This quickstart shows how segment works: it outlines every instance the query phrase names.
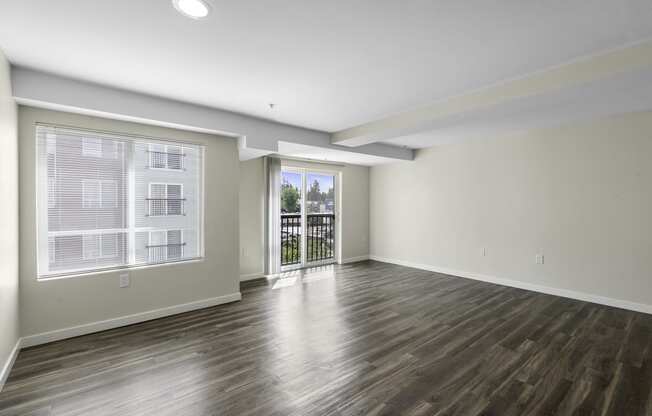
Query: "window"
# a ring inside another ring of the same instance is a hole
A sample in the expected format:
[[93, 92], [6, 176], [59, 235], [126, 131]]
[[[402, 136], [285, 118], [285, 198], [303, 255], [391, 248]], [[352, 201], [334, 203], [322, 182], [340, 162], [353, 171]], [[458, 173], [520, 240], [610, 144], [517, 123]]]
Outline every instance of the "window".
[[183, 241], [183, 230], [161, 230], [149, 232], [148, 246], [147, 244], [149, 263], [159, 263], [163, 261], [172, 261], [182, 259], [185, 244]]
[[149, 183], [149, 195], [148, 199], [149, 211], [149, 216], [161, 216], [184, 215], [183, 208], [185, 199], [183, 197], [183, 184], [182, 184]]
[[82, 256], [84, 260], [115, 258], [118, 254], [118, 234], [97, 234], [93, 235], [84, 235], [82, 241]]
[[149, 168], [154, 169], [183, 170], [183, 160], [185, 156], [182, 146], [176, 145], [150, 144], [148, 149], [149, 157]]
[[116, 208], [118, 200], [117, 195], [117, 184], [115, 180], [104, 180], [82, 179], [82, 207], [89, 209], [101, 209]]
[[116, 159], [118, 156], [118, 144], [116, 141], [93, 137], [84, 137], [82, 140], [82, 156], [94, 158], [107, 158]]
[[102, 140], [99, 138], [88, 138], [84, 137], [86, 138], [82, 138], [82, 155], [86, 157], [90, 157], [101, 158], [102, 156]]
[[[202, 227], [203, 205], [203, 146], [186, 143], [172, 143], [158, 140], [87, 131], [39, 124], [37, 128], [38, 156], [38, 268], [39, 278], [199, 258], [203, 256], [203, 231]], [[154, 149], [162, 149], [164, 156], [160, 160], [152, 156]], [[152, 170], [152, 162], [161, 168]]]

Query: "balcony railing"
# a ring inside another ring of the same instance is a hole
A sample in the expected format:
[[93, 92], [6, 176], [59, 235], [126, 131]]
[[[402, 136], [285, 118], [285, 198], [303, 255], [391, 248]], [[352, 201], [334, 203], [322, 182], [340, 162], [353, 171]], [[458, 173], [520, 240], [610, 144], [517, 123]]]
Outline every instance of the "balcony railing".
[[185, 215], [185, 211], [184, 206], [186, 198], [146, 198], [148, 205], [148, 216], [162, 216], [181, 215]]
[[307, 262], [327, 260], [334, 258], [334, 243], [335, 218], [334, 214], [307, 214]]
[[281, 214], [281, 265], [283, 266], [299, 264], [301, 260], [301, 214]]
[[183, 258], [184, 252], [184, 247], [187, 243], [177, 243], [173, 244], [149, 245], [145, 246], [148, 251], [148, 263], [155, 263], [164, 262], [168, 260], [179, 259]]
[[[334, 258], [335, 214], [306, 214], [307, 225], [306, 230], [306, 262], [322, 261]], [[301, 232], [302, 228], [301, 223], [301, 214], [281, 214], [281, 265], [285, 266], [301, 264]]]

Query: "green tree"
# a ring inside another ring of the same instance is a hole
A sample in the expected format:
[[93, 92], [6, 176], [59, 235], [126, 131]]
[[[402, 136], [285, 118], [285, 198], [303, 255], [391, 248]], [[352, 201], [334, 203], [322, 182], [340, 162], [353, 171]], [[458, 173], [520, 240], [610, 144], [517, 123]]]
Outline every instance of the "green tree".
[[322, 195], [320, 191], [320, 185], [318, 181], [314, 180], [310, 187], [310, 188], [307, 195], [309, 201], [321, 201], [322, 199]]
[[299, 205], [300, 195], [298, 189], [287, 182], [284, 182], [281, 187], [281, 208], [282, 212], [287, 213], [296, 213], [301, 211]]

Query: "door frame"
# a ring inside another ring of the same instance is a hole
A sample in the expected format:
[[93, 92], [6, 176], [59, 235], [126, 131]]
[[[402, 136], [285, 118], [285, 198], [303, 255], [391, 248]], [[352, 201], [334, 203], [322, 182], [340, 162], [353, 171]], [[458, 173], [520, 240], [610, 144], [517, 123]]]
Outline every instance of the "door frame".
[[[336, 263], [340, 263], [341, 253], [341, 229], [340, 225], [341, 207], [341, 170], [307, 166], [309, 162], [295, 164], [283, 162], [281, 166], [281, 174], [285, 171], [297, 173], [301, 174], [301, 197], [300, 201], [301, 211], [301, 243], [300, 262], [296, 264], [281, 266], [281, 272], [285, 272], [304, 268], [315, 267]], [[335, 233], [333, 253], [333, 257], [329, 259], [307, 262], [307, 212], [306, 208], [307, 184], [307, 173], [312, 173], [328, 175], [334, 177], [334, 193], [335, 197], [334, 212], [335, 218], [334, 227]]]

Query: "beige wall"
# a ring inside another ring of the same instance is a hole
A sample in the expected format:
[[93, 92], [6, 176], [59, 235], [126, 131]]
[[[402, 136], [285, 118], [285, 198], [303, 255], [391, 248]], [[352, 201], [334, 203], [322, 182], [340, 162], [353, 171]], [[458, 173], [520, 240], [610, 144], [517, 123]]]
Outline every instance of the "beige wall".
[[[355, 165], [341, 165], [304, 162], [300, 161], [284, 160], [282, 164], [321, 170], [326, 170], [340, 173], [341, 187], [341, 257], [342, 261], [358, 260], [367, 257], [369, 253], [369, 168]], [[264, 171], [262, 158], [240, 163], [241, 180], [240, 197], [240, 218], [241, 276], [246, 279], [262, 272], [264, 251]], [[241, 255], [243, 247], [245, 251], [245, 256]], [[247, 221], [247, 217], [253, 218]]]
[[239, 214], [240, 228], [240, 278], [244, 280], [262, 277], [264, 266], [264, 248], [263, 244], [264, 226], [264, 199], [265, 195], [264, 182], [264, 166], [262, 157], [246, 161], [240, 162]]
[[[516, 136], [492, 138], [434, 148], [418, 152], [416, 161], [371, 168], [371, 254], [378, 257], [474, 274], [484, 275], [648, 305], [652, 305], [652, 113], [640, 113]], [[544, 264], [535, 264], [535, 254], [544, 254]]]
[[[21, 215], [20, 228], [20, 277], [21, 323], [22, 335], [26, 336], [144, 312], [238, 293], [238, 180], [239, 172], [236, 140], [215, 136], [79, 115], [37, 109], [20, 106], [19, 111], [20, 188]], [[42, 122], [188, 141], [205, 145], [205, 259], [202, 261], [137, 269], [131, 271], [131, 287], [123, 289], [119, 288], [119, 277], [116, 271], [87, 276], [37, 282], [36, 272], [35, 151], [35, 122]]]
[[[0, 194], [4, 202], [0, 205], [0, 270], [0, 373], [9, 359], [19, 337], [18, 250], [18, 161], [17, 138], [17, 122], [16, 105], [11, 94], [10, 67], [8, 62], [0, 50]], [[0, 378], [0, 389], [3, 382]]]
[[365, 258], [369, 255], [369, 235], [370, 231], [369, 216], [369, 167], [347, 165], [340, 169], [341, 173], [341, 258], [343, 262]]

